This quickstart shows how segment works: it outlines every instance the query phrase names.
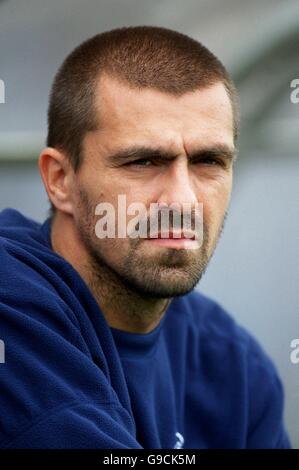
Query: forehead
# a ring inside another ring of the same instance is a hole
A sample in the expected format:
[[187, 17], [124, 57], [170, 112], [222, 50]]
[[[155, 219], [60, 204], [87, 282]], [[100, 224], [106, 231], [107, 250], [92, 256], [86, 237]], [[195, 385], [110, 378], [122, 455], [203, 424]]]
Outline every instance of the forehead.
[[134, 142], [138, 139], [145, 144], [154, 139], [162, 145], [167, 142], [175, 146], [182, 142], [187, 146], [194, 141], [197, 145], [203, 139], [205, 145], [220, 143], [233, 145], [233, 120], [231, 104], [223, 83], [217, 83], [207, 88], [201, 89], [178, 96], [171, 95], [154, 89], [139, 89], [131, 87], [127, 84], [108, 76], [103, 76], [99, 81], [96, 94], [96, 110], [102, 134], [115, 138], [119, 141]]

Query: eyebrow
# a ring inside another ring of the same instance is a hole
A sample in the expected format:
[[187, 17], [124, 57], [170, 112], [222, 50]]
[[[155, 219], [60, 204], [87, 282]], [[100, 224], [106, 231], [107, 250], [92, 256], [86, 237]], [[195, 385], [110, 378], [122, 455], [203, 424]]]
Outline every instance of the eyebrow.
[[[159, 147], [135, 146], [131, 146], [120, 150], [107, 157], [107, 159], [110, 163], [115, 164], [125, 163], [129, 161], [133, 161], [135, 159], [156, 159], [168, 161], [175, 159], [178, 155], [177, 153], [168, 151]], [[192, 161], [204, 157], [220, 157], [228, 162], [235, 162], [237, 155], [237, 149], [234, 147], [232, 148], [226, 145], [217, 145], [209, 147], [203, 147], [188, 154], [188, 158]]]

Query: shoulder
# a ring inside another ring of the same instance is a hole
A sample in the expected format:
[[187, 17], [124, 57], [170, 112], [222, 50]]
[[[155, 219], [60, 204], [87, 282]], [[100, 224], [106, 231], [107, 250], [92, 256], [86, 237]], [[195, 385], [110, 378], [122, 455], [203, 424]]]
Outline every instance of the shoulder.
[[76, 317], [68, 306], [67, 285], [63, 282], [65, 265], [62, 260], [55, 256], [48, 246], [43, 234], [40, 229], [41, 224], [29, 219], [13, 209], [6, 209], [0, 213], [0, 324], [2, 331], [12, 322], [19, 323], [22, 318], [33, 325], [44, 325], [56, 330], [62, 334], [73, 333], [73, 327], [79, 327]]
[[249, 333], [237, 323], [232, 314], [225, 309], [219, 302], [205, 295], [198, 290], [194, 290], [188, 295], [181, 297], [181, 303], [187, 313], [189, 327], [202, 336], [207, 334], [212, 339], [223, 341], [234, 341], [244, 345], [249, 339]]
[[226, 311], [219, 303], [197, 291], [194, 291], [183, 298], [181, 303], [187, 313], [188, 321], [188, 368], [192, 372], [191, 377], [197, 377], [193, 388], [202, 387], [206, 394], [206, 407], [210, 406], [210, 397], [218, 397], [217, 390], [221, 395], [221, 402], [226, 407], [221, 416], [227, 412], [227, 420], [231, 421], [229, 410], [235, 409], [235, 422], [243, 416], [247, 425], [243, 428], [244, 432], [245, 446], [249, 448], [280, 448], [289, 447], [290, 443], [283, 423], [284, 393], [282, 383], [274, 363], [256, 338], [248, 331], [238, 323], [231, 313]]
[[245, 328], [238, 323], [236, 319], [236, 314], [227, 311], [220, 303], [198, 291], [193, 291], [184, 298], [183, 302], [188, 313], [188, 326], [189, 336], [201, 351], [207, 354], [214, 354], [222, 364], [229, 362], [228, 358], [231, 360], [230, 365], [234, 364], [247, 370], [259, 375], [268, 375], [270, 380], [275, 380], [277, 372], [272, 360], [266, 352], [258, 340]]

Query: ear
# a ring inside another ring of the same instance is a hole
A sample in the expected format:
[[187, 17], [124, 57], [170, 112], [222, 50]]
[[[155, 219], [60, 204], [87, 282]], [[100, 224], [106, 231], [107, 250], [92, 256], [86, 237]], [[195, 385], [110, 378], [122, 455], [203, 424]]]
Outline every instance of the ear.
[[39, 157], [39, 170], [46, 190], [49, 198], [55, 207], [59, 210], [65, 213], [72, 214], [74, 201], [72, 199], [73, 192], [72, 187], [74, 176], [74, 172], [67, 156], [62, 152], [50, 147], [46, 147], [41, 153]]

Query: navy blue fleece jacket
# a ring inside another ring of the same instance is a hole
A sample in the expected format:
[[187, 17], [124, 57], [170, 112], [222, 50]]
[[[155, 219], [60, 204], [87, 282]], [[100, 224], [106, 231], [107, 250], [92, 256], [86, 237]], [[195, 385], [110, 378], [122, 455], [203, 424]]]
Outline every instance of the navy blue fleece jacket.
[[227, 448], [281, 448], [290, 446], [283, 424], [283, 392], [280, 380], [271, 361], [255, 340], [226, 313], [220, 305], [196, 291], [184, 296], [174, 298], [160, 324], [149, 334], [128, 333], [109, 327], [88, 287], [72, 266], [51, 249], [49, 219], [40, 225], [12, 209], [6, 209], [0, 213], [0, 337], [5, 347], [5, 357], [0, 364], [0, 448]]

